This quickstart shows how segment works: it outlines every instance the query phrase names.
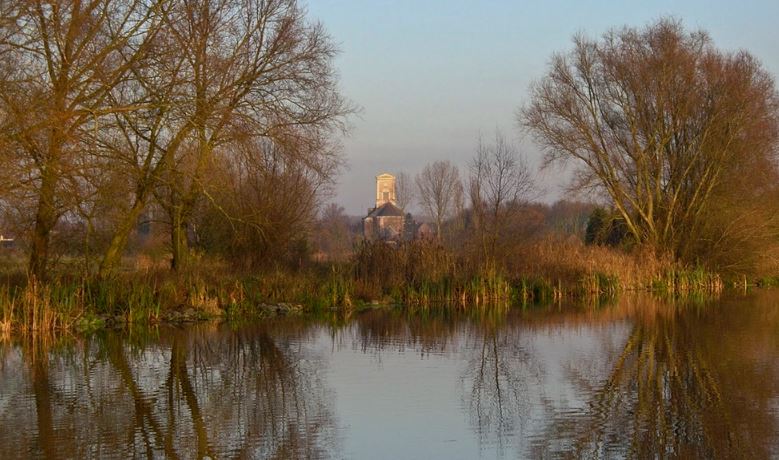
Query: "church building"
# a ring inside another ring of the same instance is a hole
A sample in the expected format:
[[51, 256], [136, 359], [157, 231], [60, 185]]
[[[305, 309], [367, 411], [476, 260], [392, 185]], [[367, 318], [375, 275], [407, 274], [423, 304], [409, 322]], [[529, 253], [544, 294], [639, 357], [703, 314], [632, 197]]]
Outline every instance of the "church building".
[[363, 218], [363, 233], [366, 240], [398, 240], [402, 238], [404, 226], [404, 212], [397, 206], [396, 195], [396, 178], [390, 174], [385, 173], [376, 176], [376, 198], [375, 207], [368, 210], [368, 215]]

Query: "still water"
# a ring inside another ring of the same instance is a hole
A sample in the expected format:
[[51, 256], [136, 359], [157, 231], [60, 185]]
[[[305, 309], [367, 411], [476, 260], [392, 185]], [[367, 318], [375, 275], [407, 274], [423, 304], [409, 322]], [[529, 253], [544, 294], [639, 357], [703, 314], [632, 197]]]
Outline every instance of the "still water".
[[367, 311], [347, 317], [283, 318], [245, 324], [214, 324], [34, 340], [6, 338], [0, 343], [0, 458], [334, 458], [365, 459], [582, 458], [662, 457], [685, 458], [779, 458], [779, 292], [765, 291], [725, 300], [670, 303], [646, 298], [624, 298], [610, 305], [541, 307], [467, 314], [448, 312], [409, 313], [400, 309]]

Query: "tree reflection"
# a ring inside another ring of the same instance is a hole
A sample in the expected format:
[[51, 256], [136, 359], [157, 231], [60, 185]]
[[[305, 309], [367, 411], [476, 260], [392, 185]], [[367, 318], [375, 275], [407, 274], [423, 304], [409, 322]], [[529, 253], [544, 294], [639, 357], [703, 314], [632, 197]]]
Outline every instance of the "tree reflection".
[[[586, 411], [576, 416], [549, 405], [547, 414], [552, 420], [543, 439], [535, 443], [533, 455], [564, 454], [576, 457], [656, 457], [701, 458], [727, 457], [770, 458], [777, 431], [776, 412], [769, 408], [776, 395], [776, 367], [761, 365], [761, 353], [753, 354], [747, 344], [756, 337], [771, 337], [770, 331], [763, 331], [765, 318], [758, 308], [740, 311], [733, 315], [723, 315], [728, 304], [705, 308], [680, 305], [656, 304], [644, 306], [644, 314], [637, 316], [623, 347], [606, 378], [593, 380], [585, 362], [571, 364], [568, 376], [580, 393], [587, 397]], [[720, 319], [731, 318], [743, 323], [738, 329]], [[772, 306], [773, 325], [767, 327], [776, 327], [777, 312]], [[775, 347], [769, 356], [777, 356]]]
[[[199, 326], [189, 330], [164, 330], [161, 340], [132, 345], [119, 335], [110, 334], [85, 341], [69, 351], [67, 360], [59, 349], [40, 353], [15, 353], [28, 363], [28, 371], [18, 377], [30, 382], [8, 385], [15, 393], [6, 396], [19, 404], [18, 410], [0, 413], [0, 426], [37, 431], [35, 438], [21, 436], [18, 443], [11, 443], [6, 435], [0, 435], [0, 458], [15, 458], [33, 455], [49, 458], [120, 457], [215, 458], [320, 458], [330, 456], [338, 438], [328, 392], [319, 377], [322, 360], [315, 354], [294, 345], [303, 329], [294, 324], [274, 325], [270, 323], [233, 332], [214, 325]], [[10, 383], [14, 358], [5, 353], [2, 380]], [[25, 394], [33, 396], [30, 408]]]
[[464, 393], [472, 426], [483, 441], [488, 437], [494, 436], [499, 446], [503, 446], [505, 437], [521, 433], [528, 420], [530, 410], [529, 381], [534, 380], [540, 371], [523, 341], [518, 329], [507, 327], [493, 327], [474, 331], [473, 344], [468, 347], [470, 355], [462, 377]]
[[54, 442], [54, 426], [52, 413], [51, 392], [51, 387], [49, 378], [48, 361], [46, 354], [41, 352], [39, 347], [34, 344], [32, 352], [34, 358], [30, 370], [32, 377], [35, 405], [36, 423], [38, 435], [38, 447], [42, 450], [44, 458], [56, 458], [56, 452]]
[[473, 309], [466, 312], [459, 312], [445, 308], [440, 310], [429, 309], [421, 312], [395, 311], [373, 311], [359, 315], [354, 322], [353, 348], [362, 352], [379, 354], [389, 349], [402, 352], [411, 349], [423, 355], [448, 352], [457, 356], [465, 355], [465, 364], [460, 375], [459, 391], [471, 426], [483, 443], [495, 441], [502, 449], [508, 438], [520, 433], [529, 421], [531, 401], [530, 382], [537, 383], [541, 368], [522, 332], [521, 314], [500, 309]]
[[418, 351], [422, 355], [433, 353], [441, 353], [452, 347], [452, 341], [462, 334], [465, 324], [462, 317], [448, 312], [432, 312], [414, 313], [404, 310], [374, 310], [365, 312], [355, 317], [353, 324], [354, 330], [345, 332], [353, 332], [353, 348], [365, 352], [379, 353], [389, 348], [402, 352], [408, 350]]
[[[343, 348], [378, 359], [391, 354], [386, 370], [403, 373], [408, 366], [431, 375], [418, 380], [376, 407], [408, 403], [397, 411], [412, 418], [419, 395], [435, 394], [435, 401], [449, 401], [463, 410], [464, 417], [440, 421], [438, 436], [451, 425], [457, 431], [466, 420], [475, 435], [461, 441], [477, 443], [485, 452], [495, 449], [533, 458], [652, 457], [776, 457], [779, 374], [779, 311], [776, 294], [728, 303], [691, 306], [635, 299], [610, 306], [516, 310], [495, 314], [439, 312], [410, 313], [399, 310], [359, 312], [335, 325], [290, 317], [236, 328], [206, 324], [184, 329], [161, 329], [154, 335], [105, 333], [62, 346], [33, 340], [0, 347], [0, 458], [38, 457], [315, 458], [338, 456], [339, 431], [334, 418], [333, 393], [322, 381], [327, 355]], [[380, 379], [356, 379], [342, 389], [364, 384], [379, 396], [388, 390]], [[438, 414], [439, 407], [427, 406], [425, 416]], [[365, 417], [384, 417], [381, 411]], [[358, 370], [372, 373], [377, 366]], [[348, 365], [365, 366], [360, 360]]]

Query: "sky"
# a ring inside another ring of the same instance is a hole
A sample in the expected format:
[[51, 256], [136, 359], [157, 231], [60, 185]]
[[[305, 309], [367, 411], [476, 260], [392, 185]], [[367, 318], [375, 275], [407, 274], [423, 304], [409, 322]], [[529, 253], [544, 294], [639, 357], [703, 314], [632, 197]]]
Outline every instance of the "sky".
[[[322, 22], [341, 52], [334, 63], [339, 73], [342, 94], [361, 109], [350, 120], [351, 130], [342, 142], [346, 163], [331, 200], [343, 206], [348, 214], [363, 215], [375, 200], [375, 176], [383, 172], [416, 174], [429, 162], [448, 159], [465, 173], [479, 137], [492, 138], [498, 129], [514, 141], [536, 171], [541, 155], [528, 136], [519, 129], [515, 112], [528, 102], [530, 84], [544, 76], [552, 53], [571, 50], [571, 36], [580, 32], [595, 39], [611, 28], [626, 26], [641, 27], [667, 15], [682, 20], [687, 29], [707, 30], [717, 47], [724, 50], [745, 49], [761, 60], [767, 70], [779, 78], [779, 0], [743, 1], [594, 1], [550, 0], [546, 1], [376, 0], [308, 0], [307, 7], [310, 18]], [[537, 171], [542, 201], [551, 202], [565, 196], [566, 173], [558, 170]]]

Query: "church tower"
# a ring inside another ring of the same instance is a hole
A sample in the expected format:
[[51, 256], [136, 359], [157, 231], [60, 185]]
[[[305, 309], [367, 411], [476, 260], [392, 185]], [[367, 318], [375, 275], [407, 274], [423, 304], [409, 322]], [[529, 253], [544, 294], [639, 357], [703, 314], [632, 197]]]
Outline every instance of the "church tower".
[[392, 203], [394, 206], [396, 203], [396, 199], [395, 176], [386, 173], [376, 176], [376, 209], [388, 202]]

